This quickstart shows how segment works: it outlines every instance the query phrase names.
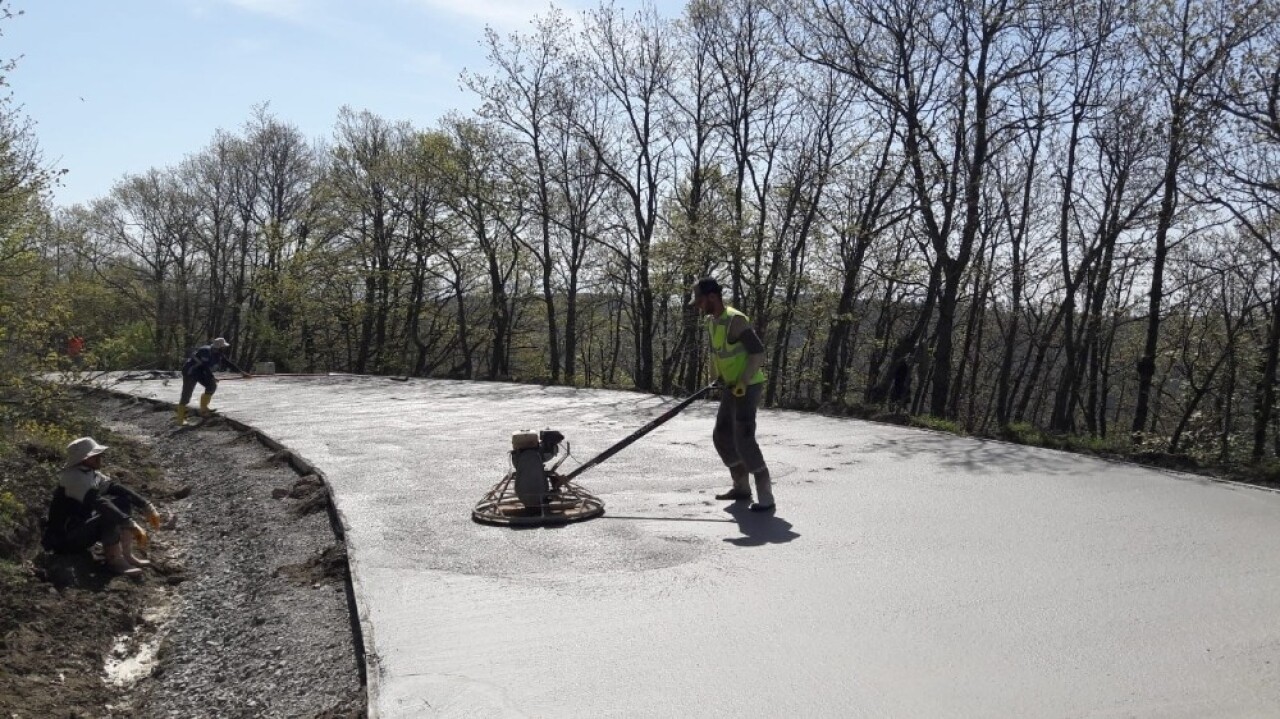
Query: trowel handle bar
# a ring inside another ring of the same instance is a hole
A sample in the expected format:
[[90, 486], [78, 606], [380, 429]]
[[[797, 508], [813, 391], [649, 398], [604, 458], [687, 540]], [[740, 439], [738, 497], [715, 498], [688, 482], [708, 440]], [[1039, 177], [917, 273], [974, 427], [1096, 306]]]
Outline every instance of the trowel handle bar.
[[695, 401], [712, 390], [717, 389], [720, 385], [714, 383], [695, 392], [667, 411], [622, 440], [608, 448], [577, 468], [565, 477], [563, 481], [570, 481], [595, 466], [603, 462], [677, 415]]

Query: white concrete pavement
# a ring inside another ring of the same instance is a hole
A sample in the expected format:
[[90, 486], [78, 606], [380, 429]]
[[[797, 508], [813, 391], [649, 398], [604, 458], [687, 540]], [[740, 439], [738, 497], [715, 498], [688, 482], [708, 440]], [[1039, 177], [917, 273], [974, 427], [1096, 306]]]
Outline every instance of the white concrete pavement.
[[[470, 508], [508, 469], [509, 435], [520, 428], [558, 428], [583, 462], [669, 406], [640, 394], [480, 383], [333, 376], [328, 378], [263, 377], [222, 382], [213, 405], [286, 444], [326, 473], [344, 522], [370, 658], [372, 712], [392, 717], [1277, 717], [1280, 705], [1280, 494], [1055, 452], [794, 412], [762, 411], [759, 436], [774, 474], [779, 510], [774, 517], [753, 515], [711, 497], [728, 482], [709, 441], [715, 405], [702, 402], [580, 479], [606, 502], [607, 516], [557, 529], [515, 530], [474, 524]], [[179, 384], [148, 381], [117, 384], [116, 389], [174, 401]]]

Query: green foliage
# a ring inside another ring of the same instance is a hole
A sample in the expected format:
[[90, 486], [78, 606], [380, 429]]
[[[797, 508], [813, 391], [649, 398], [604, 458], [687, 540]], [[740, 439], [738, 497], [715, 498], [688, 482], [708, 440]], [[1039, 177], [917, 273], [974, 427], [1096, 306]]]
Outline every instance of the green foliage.
[[[13, 570], [38, 551], [41, 523], [58, 470], [64, 458], [66, 445], [76, 436], [89, 435], [102, 436], [101, 428], [94, 426], [91, 419], [81, 413], [65, 388], [56, 383], [29, 381], [21, 383], [11, 383], [1, 388], [4, 410], [0, 415], [0, 563], [9, 562], [8, 568]], [[0, 575], [4, 575], [5, 567], [0, 567]]]
[[958, 422], [929, 415], [911, 417], [910, 425], [912, 426], [960, 435], [965, 435], [964, 430]]
[[[49, 425], [24, 417], [13, 416], [40, 410], [39, 404], [25, 402], [0, 417], [0, 521], [0, 563], [21, 563], [38, 541], [39, 519], [45, 509], [54, 469], [64, 454], [65, 442], [58, 443], [69, 434], [55, 430]], [[9, 399], [17, 397], [13, 388], [9, 388], [6, 394]], [[4, 574], [5, 567], [0, 567], [0, 575]], [[8, 564], [8, 568], [13, 569], [17, 564]], [[0, 576], [0, 583], [8, 580]]]
[[28, 581], [31, 575], [21, 564], [0, 558], [0, 590], [12, 592], [18, 589]]
[[89, 348], [97, 365], [103, 368], [120, 369], [130, 369], [150, 365], [150, 358], [155, 357], [154, 333], [150, 325], [143, 321], [138, 321], [115, 327], [110, 335], [103, 339], [96, 348]]
[[1280, 459], [1273, 459], [1263, 462], [1253, 467], [1246, 468], [1242, 473], [1244, 477], [1247, 481], [1252, 481], [1274, 487], [1280, 487]]
[[0, 541], [9, 536], [19, 526], [19, 521], [26, 511], [24, 506], [10, 490], [0, 490]]
[[1012, 422], [1006, 427], [1002, 436], [1009, 441], [1028, 445], [1043, 446], [1046, 441], [1046, 435], [1029, 423], [1025, 422]]
[[68, 311], [63, 294], [57, 291], [39, 263], [28, 254], [20, 253], [13, 265], [8, 265], [6, 269], [17, 267], [15, 272], [0, 276], [0, 338], [3, 342], [3, 348], [0, 352], [0, 378], [7, 374], [21, 375], [58, 369], [58, 357], [65, 344]]
[[78, 434], [76, 427], [69, 425], [64, 418], [58, 422], [44, 421], [34, 418], [29, 418], [17, 422], [14, 431], [16, 443], [24, 447], [28, 454], [53, 462], [61, 460], [66, 447]]
[[1062, 448], [1066, 450], [1096, 454], [1118, 455], [1123, 454], [1129, 450], [1128, 442], [1124, 439], [1119, 437], [1102, 438], [1083, 435], [1072, 435], [1067, 437]]
[[1090, 454], [1113, 456], [1124, 456], [1134, 449], [1125, 440], [1114, 437], [1104, 438], [1078, 434], [1056, 434], [1043, 431], [1028, 422], [1012, 422], [999, 433], [997, 438], [1020, 444]]

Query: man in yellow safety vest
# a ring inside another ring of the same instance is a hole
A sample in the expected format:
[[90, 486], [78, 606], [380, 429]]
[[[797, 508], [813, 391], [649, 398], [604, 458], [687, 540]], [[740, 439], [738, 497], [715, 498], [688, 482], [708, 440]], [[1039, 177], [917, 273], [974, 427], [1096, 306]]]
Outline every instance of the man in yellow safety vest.
[[723, 385], [713, 436], [714, 446], [731, 473], [733, 484], [731, 489], [715, 497], [720, 500], [750, 500], [752, 495], [749, 479], [754, 474], [757, 501], [750, 506], [751, 511], [773, 511], [775, 507], [770, 475], [755, 436], [757, 407], [764, 387], [765, 377], [762, 367], [765, 358], [763, 342], [744, 314], [724, 303], [720, 284], [713, 278], [703, 278], [694, 285], [692, 303], [707, 319], [713, 373]]

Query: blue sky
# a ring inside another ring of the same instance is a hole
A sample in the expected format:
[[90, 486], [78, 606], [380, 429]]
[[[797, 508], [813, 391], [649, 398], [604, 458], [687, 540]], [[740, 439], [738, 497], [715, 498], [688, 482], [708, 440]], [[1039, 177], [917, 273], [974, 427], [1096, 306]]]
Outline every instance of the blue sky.
[[[35, 132], [47, 161], [69, 171], [53, 194], [58, 205], [88, 202], [107, 193], [120, 176], [174, 164], [205, 146], [218, 128], [236, 130], [248, 120], [255, 105], [267, 102], [273, 115], [300, 128], [309, 138], [328, 137], [342, 105], [426, 127], [453, 109], [471, 110], [474, 97], [459, 88], [458, 75], [464, 68], [484, 69], [483, 32], [486, 24], [504, 32], [526, 28], [534, 14], [546, 12], [551, 3], [486, 0], [11, 0], [11, 9], [25, 13], [0, 25], [3, 47], [0, 58], [21, 58], [8, 80], [15, 101], [35, 124]], [[665, 17], [677, 16], [684, 2], [660, 0], [654, 4]], [[587, 0], [558, 1], [556, 5], [571, 12], [597, 4]], [[639, 0], [618, 5], [638, 8]]]

